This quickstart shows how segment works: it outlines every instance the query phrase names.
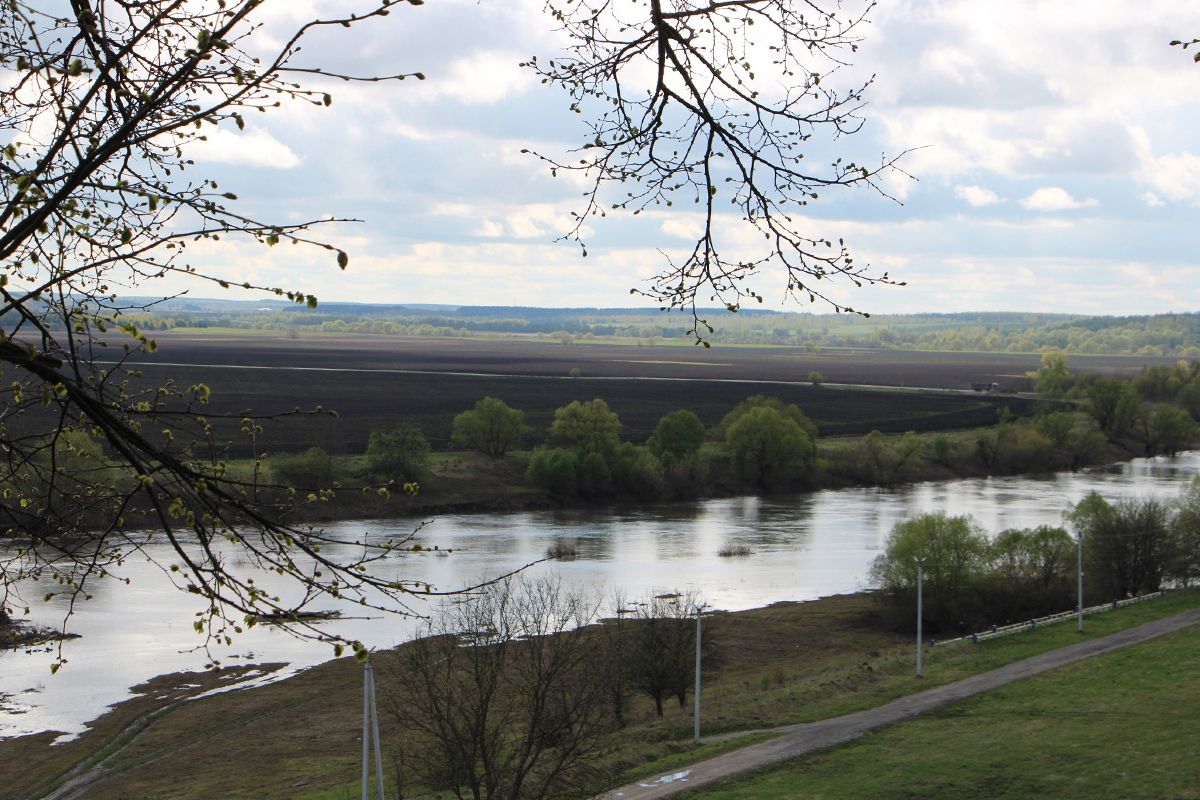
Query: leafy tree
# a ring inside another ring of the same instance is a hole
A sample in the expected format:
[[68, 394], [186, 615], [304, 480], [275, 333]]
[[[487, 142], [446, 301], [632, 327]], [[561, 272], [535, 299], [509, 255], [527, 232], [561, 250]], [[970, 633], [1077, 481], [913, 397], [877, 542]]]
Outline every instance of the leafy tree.
[[610, 410], [604, 399], [597, 398], [587, 402], [574, 401], [556, 410], [550, 429], [551, 437], [557, 441], [601, 456], [606, 460], [614, 456], [620, 443], [619, 436], [621, 426], [618, 416]]
[[764, 404], [753, 407], [741, 414], [727, 427], [725, 439], [734, 469], [743, 479], [760, 488], [767, 489], [783, 488], [810, 472], [815, 465], [816, 457], [815, 442], [795, 419], [772, 405]]
[[420, 482], [428, 476], [428, 461], [431, 448], [424, 434], [419, 427], [411, 423], [402, 423], [392, 429], [371, 431], [366, 451], [366, 462], [368, 471], [380, 480], [403, 482]]
[[1102, 459], [1107, 452], [1107, 439], [1098, 429], [1097, 425], [1091, 418], [1075, 412], [1057, 411], [1037, 417], [1034, 421], [1035, 429], [1050, 441], [1053, 446], [1063, 457], [1063, 465], [1073, 471]]
[[1190, 586], [1200, 579], [1200, 480], [1193, 480], [1192, 484], [1184, 491], [1175, 503], [1175, 514], [1171, 523], [1171, 557], [1167, 572], [1169, 577], [1185, 586]]
[[1035, 381], [1035, 389], [1040, 397], [1051, 399], [1058, 399], [1065, 395], [1071, 384], [1071, 374], [1067, 364], [1066, 354], [1058, 351], [1048, 351], [1042, 354], [1040, 369], [1030, 375]]
[[1197, 425], [1188, 412], [1176, 406], [1168, 405], [1158, 405], [1144, 415], [1144, 434], [1147, 455], [1155, 455], [1161, 453], [1172, 456], [1195, 441], [1198, 433]]
[[922, 558], [925, 620], [936, 630], [957, 630], [970, 627], [981, 619], [982, 591], [991, 552], [988, 540], [970, 516], [949, 517], [941, 512], [934, 514], [925, 514], [894, 526], [886, 541], [884, 551], [872, 564], [871, 579], [889, 597], [891, 612], [911, 621], [916, 602], [916, 558]]
[[1157, 499], [1125, 500], [1110, 504], [1093, 491], [1073, 508], [1069, 516], [1073, 528], [1083, 536], [1086, 574], [1085, 592], [1095, 600], [1118, 599], [1159, 590], [1171, 559], [1170, 515], [1168, 507]]
[[476, 402], [474, 410], [462, 412], [456, 416], [453, 422], [452, 440], [455, 444], [473, 449], [493, 457], [503, 456], [508, 450], [519, 447], [525, 430], [524, 413], [510, 407], [501, 400], [489, 396]]
[[659, 421], [652, 437], [648, 440], [647, 445], [651, 452], [661, 460], [675, 462], [699, 450], [704, 441], [706, 434], [705, 426], [694, 412], [680, 409], [666, 414]]
[[1130, 382], [1113, 379], [1098, 379], [1087, 388], [1085, 409], [1095, 418], [1101, 430], [1113, 439], [1127, 434], [1136, 421], [1141, 410], [1141, 401]]
[[826, 381], [825, 377], [821, 372], [813, 370], [808, 373], [808, 381], [814, 386], [820, 386]]
[[716, 431], [718, 438], [724, 439], [730, 426], [736, 422], [739, 418], [757, 408], [764, 407], [770, 408], [795, 422], [812, 441], [816, 441], [818, 433], [817, 427], [803, 412], [796, 404], [786, 404], [777, 397], [770, 397], [759, 394], [752, 396], [743, 401], [725, 416], [719, 424]]

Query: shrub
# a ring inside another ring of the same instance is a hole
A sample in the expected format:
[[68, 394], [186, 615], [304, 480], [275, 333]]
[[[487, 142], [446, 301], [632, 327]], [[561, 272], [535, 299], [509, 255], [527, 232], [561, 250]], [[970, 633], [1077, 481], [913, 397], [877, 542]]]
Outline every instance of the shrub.
[[737, 544], [726, 542], [717, 552], [718, 557], [743, 557], [751, 555], [752, 551], [749, 546], [742, 544]]
[[276, 481], [297, 488], [311, 489], [329, 487], [333, 480], [334, 471], [332, 457], [320, 447], [313, 447], [299, 454], [283, 454], [272, 456], [268, 461], [269, 468]]
[[523, 412], [512, 408], [497, 398], [486, 397], [476, 403], [473, 410], [460, 413], [453, 420], [452, 441], [457, 445], [470, 448], [493, 457], [500, 457], [510, 450], [520, 446], [521, 439], [526, 429]]
[[617, 486], [623, 491], [645, 498], [657, 496], [661, 493], [664, 485], [664, 466], [655, 455], [644, 449], [640, 449], [629, 443], [624, 443], [619, 451], [612, 470], [612, 477]]
[[372, 431], [369, 438], [366, 454], [367, 467], [370, 473], [378, 479], [411, 482], [423, 481], [427, 476], [430, 445], [420, 428], [410, 423], [403, 423], [393, 429]]
[[813, 370], [808, 373], [808, 379], [813, 386], [821, 386], [825, 381], [825, 377], [821, 372]]
[[548, 559], [559, 560], [576, 560], [578, 553], [575, 542], [561, 539], [551, 544], [547, 549], [545, 554]]
[[575, 454], [559, 448], [553, 449], [539, 449], [532, 454], [526, 473], [526, 479], [535, 485], [562, 496], [574, 495], [578, 486]]

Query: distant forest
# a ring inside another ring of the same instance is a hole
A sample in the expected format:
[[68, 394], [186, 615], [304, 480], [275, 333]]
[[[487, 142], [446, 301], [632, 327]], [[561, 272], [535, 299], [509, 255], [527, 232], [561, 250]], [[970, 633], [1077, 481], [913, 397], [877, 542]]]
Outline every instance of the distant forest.
[[[1055, 350], [1079, 354], [1128, 354], [1200, 358], [1200, 313], [1183, 313], [1146, 316], [1104, 317], [1027, 313], [982, 313], [875, 315], [793, 313], [752, 310], [731, 314], [720, 308], [701, 313], [716, 330], [709, 338], [713, 343], [826, 347], [870, 347], [945, 351], [1032, 352]], [[328, 303], [312, 308], [276, 301], [256, 302], [177, 298], [145, 306], [145, 311], [126, 315], [125, 321], [146, 330], [230, 329], [452, 337], [530, 337], [568, 343], [601, 340], [690, 344], [688, 316], [634, 308], [554, 308]]]

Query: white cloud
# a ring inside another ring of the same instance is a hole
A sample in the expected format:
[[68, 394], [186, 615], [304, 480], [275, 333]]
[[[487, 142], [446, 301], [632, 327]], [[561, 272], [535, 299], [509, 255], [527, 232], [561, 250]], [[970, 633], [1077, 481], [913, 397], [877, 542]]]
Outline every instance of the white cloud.
[[435, 72], [431, 70], [423, 87], [430, 93], [448, 95], [467, 104], [494, 104], [539, 83], [531, 71], [517, 66], [524, 59], [521, 54], [510, 51], [481, 51], [453, 62], [443, 71]]
[[972, 185], [957, 185], [954, 191], [956, 196], [963, 200], [973, 207], [983, 207], [1002, 202], [1002, 199], [994, 192], [984, 187]]
[[475, 231], [476, 235], [487, 238], [495, 238], [503, 236], [504, 232], [504, 228], [501, 224], [491, 220], [483, 220]]
[[301, 159], [291, 148], [276, 139], [265, 130], [252, 127], [245, 132], [237, 133], [225, 128], [220, 128], [206, 134], [206, 140], [195, 140], [186, 147], [188, 155], [196, 160], [238, 165], [290, 169], [300, 165]]
[[687, 240], [696, 240], [701, 234], [703, 230], [702, 224], [695, 220], [686, 219], [681, 216], [664, 219], [659, 228], [662, 233], [669, 236]]
[[1098, 201], [1094, 198], [1089, 198], [1082, 200], [1075, 199], [1065, 190], [1060, 187], [1040, 187], [1021, 201], [1021, 205], [1027, 209], [1037, 211], [1059, 211], [1098, 206]]
[[1148, 207], [1155, 208], [1164, 206], [1165, 202], [1157, 195], [1153, 192], [1146, 192], [1141, 195], [1141, 198]]
[[1174, 200], [1181, 200], [1200, 204], [1200, 157], [1190, 152], [1181, 152], [1149, 159], [1141, 168], [1141, 178], [1160, 194]]

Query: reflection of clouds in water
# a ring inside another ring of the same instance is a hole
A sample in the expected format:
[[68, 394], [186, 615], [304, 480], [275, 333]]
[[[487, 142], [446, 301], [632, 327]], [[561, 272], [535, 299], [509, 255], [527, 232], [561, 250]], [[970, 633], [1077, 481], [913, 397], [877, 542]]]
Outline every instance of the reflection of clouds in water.
[[[1062, 511], [1094, 489], [1109, 497], [1174, 496], [1200, 471], [1200, 452], [1169, 459], [1142, 460], [1113, 469], [1035, 479], [1012, 477], [921, 484], [889, 490], [856, 488], [774, 498], [728, 498], [625, 509], [596, 509], [446, 516], [436, 519], [421, 532], [422, 553], [397, 553], [375, 564], [380, 575], [429, 583], [440, 589], [454, 588], [540, 560], [555, 539], [574, 540], [579, 554], [575, 561], [541, 563], [530, 569], [533, 574], [559, 574], [571, 583], [635, 597], [651, 590], [696, 589], [715, 607], [735, 611], [781, 600], [799, 600], [862, 589], [869, 567], [895, 523], [922, 513], [972, 514], [987, 531], [1061, 523]], [[70, 627], [84, 637], [64, 644], [70, 663], [57, 677], [49, 677], [50, 654], [0, 653], [0, 694], [30, 713], [0, 717], [0, 735], [52, 728], [71, 732], [128, 694], [128, 687], [165, 672], [203, 667], [204, 656], [187, 650], [200, 643], [190, 624], [200, 605], [195, 598], [173, 589], [165, 575], [137, 556], [119, 570], [132, 583], [99, 582], [88, 588], [95, 599], [82, 605]], [[219, 654], [230, 663], [242, 663], [240, 656], [307, 667], [332, 657], [329, 645], [298, 640], [261, 625], [239, 638], [229, 652]], [[340, 609], [353, 618], [337, 622], [339, 631], [376, 647], [390, 647], [415, 635], [417, 620], [367, 611], [347, 602]], [[331, 534], [358, 540], [406, 536], [415, 524], [408, 520], [362, 520], [329, 525]], [[50, 626], [60, 623], [65, 596], [34, 605], [33, 621]], [[726, 542], [749, 545], [751, 556], [721, 559], [715, 553]], [[258, 579], [273, 591], [287, 591], [284, 580], [270, 575]], [[24, 593], [33, 599], [59, 587], [37, 584]], [[428, 614], [437, 601], [413, 600], [413, 611]], [[169, 563], [165, 546], [153, 542], [147, 549]], [[343, 545], [334, 552], [349, 556], [361, 552], [361, 545]]]

